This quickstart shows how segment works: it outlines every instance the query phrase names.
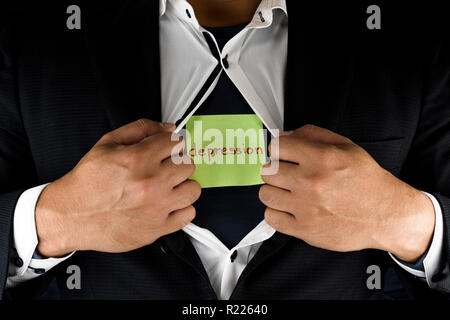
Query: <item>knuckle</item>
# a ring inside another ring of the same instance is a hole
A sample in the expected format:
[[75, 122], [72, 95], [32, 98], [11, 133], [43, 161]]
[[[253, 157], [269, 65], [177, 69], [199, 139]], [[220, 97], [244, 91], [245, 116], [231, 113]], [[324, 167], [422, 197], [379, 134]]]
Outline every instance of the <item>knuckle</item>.
[[145, 153], [145, 149], [143, 148], [139, 145], [134, 145], [126, 151], [126, 157], [131, 165], [142, 163]]
[[317, 126], [311, 124], [307, 124], [297, 129], [297, 133], [302, 134], [307, 134], [312, 132], [317, 129]]
[[318, 153], [318, 157], [321, 164], [327, 168], [334, 168], [338, 166], [340, 159], [340, 153], [338, 147], [334, 145], [327, 145], [319, 150]]
[[137, 188], [140, 192], [141, 196], [143, 196], [146, 202], [157, 199], [157, 203], [163, 205], [167, 202], [167, 198], [168, 188], [165, 188], [158, 176], [151, 176], [136, 182]]
[[201, 188], [199, 186], [197, 182], [189, 180], [189, 181], [185, 182], [183, 187], [182, 188], [182, 193], [178, 196], [178, 200], [179, 204], [185, 207], [192, 205], [195, 201], [197, 201], [200, 196], [201, 192]]
[[261, 187], [259, 191], [259, 197], [261, 201], [268, 204], [273, 203], [273, 198], [269, 190], [268, 189], [267, 185], [265, 185]]
[[100, 139], [99, 138], [99, 142], [104, 142], [112, 140], [112, 138], [113, 138], [115, 134], [114, 131], [109, 131], [111, 132], [108, 132], [102, 135]]
[[185, 197], [183, 203], [184, 201], [185, 205], [190, 205], [192, 204], [198, 199], [196, 194], [193, 192], [189, 192]]
[[177, 228], [180, 229], [187, 225], [195, 218], [196, 212], [194, 207], [192, 206], [188, 206], [190, 207], [185, 208], [180, 216], [177, 220], [176, 225], [177, 223]]
[[282, 226], [281, 225], [280, 221], [277, 215], [268, 210], [266, 210], [264, 215], [264, 219], [273, 227], [276, 229], [278, 229]]
[[312, 194], [317, 197], [321, 195], [325, 190], [324, 182], [321, 176], [317, 175], [313, 175], [315, 176], [311, 176], [305, 181], [307, 182], [307, 186]]
[[191, 221], [196, 217], [196, 209], [192, 206], [191, 206], [186, 209], [186, 221], [190, 222]]
[[150, 194], [154, 192], [154, 184], [152, 180], [150, 179], [146, 179], [144, 180], [140, 180], [135, 182], [134, 185], [134, 192], [136, 192], [136, 194], [140, 199], [144, 199], [148, 197], [148, 194]]
[[193, 173], [194, 175], [194, 173], [196, 169], [196, 165], [192, 162], [187, 164], [186, 165], [188, 169], [188, 173], [190, 177]]
[[[261, 179], [266, 183], [270, 183], [271, 179], [271, 176], [266, 174], [262, 174], [264, 173], [262, 170], [261, 175]], [[259, 191], [259, 197], [261, 194], [261, 188]]]
[[147, 129], [149, 126], [150, 122], [151, 121], [145, 118], [141, 118], [139, 119], [135, 122], [138, 127], [144, 130], [148, 130]]
[[193, 181], [189, 184], [191, 185], [189, 189], [190, 189], [189, 195], [189, 199], [192, 203], [196, 201], [200, 197], [201, 193], [201, 188], [200, 184], [196, 181], [190, 180]]
[[148, 142], [146, 145], [146, 149], [147, 149], [153, 154], [160, 149], [161, 145], [162, 145], [161, 138], [161, 133], [157, 134], [156, 134], [147, 138]]
[[[304, 222], [311, 221], [309, 222], [314, 222], [314, 219], [318, 218], [320, 215], [321, 211], [319, 207], [314, 205], [308, 205], [304, 206], [304, 212], [311, 218]], [[313, 225], [315, 224], [313, 223], [312, 223]]]
[[163, 133], [159, 133], [153, 136], [149, 147], [152, 151], [152, 153], [159, 154], [165, 153], [166, 151], [170, 150], [172, 154], [174, 153], [178, 153], [177, 144], [180, 143], [172, 139], [172, 133], [164, 132]]
[[180, 142], [180, 136], [171, 132], [163, 132], [159, 134], [159, 135], [163, 141], [162, 142], [162, 143], [173, 142]]
[[196, 168], [194, 164], [190, 163], [182, 163], [180, 164], [176, 164], [177, 167], [181, 167], [179, 168], [182, 170], [176, 171], [177, 176], [179, 175], [183, 178], [188, 178], [194, 173]]
[[299, 129], [304, 131], [313, 130], [317, 128], [318, 127], [312, 124], [307, 124], [303, 126]]
[[201, 187], [200, 183], [194, 180], [189, 180], [190, 186], [191, 184], [192, 189], [199, 193], [201, 192]]

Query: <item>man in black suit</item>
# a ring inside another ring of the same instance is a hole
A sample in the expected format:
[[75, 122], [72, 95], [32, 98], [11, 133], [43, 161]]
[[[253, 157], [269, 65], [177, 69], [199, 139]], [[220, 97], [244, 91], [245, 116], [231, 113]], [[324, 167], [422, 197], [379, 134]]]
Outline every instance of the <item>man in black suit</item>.
[[[250, 187], [242, 190], [256, 207], [264, 207], [264, 220], [278, 232], [265, 239], [245, 263], [239, 250], [230, 250], [230, 260], [243, 265], [231, 288], [216, 287], [199, 246], [182, 231], [194, 218], [219, 234], [221, 225], [202, 211], [216, 195], [189, 178], [196, 168], [191, 164], [174, 165], [171, 155], [180, 142], [171, 138], [176, 125], [162, 122], [166, 109], [161, 110], [161, 86], [159, 41], [161, 1], [79, 2], [85, 22], [79, 31], [65, 29], [63, 3], [13, 8], [2, 12], [0, 23], [0, 284], [1, 297], [38, 296], [55, 276], [63, 298], [213, 299], [218, 298], [244, 299], [267, 298], [290, 299], [358, 299], [383, 298], [383, 291], [367, 285], [368, 267], [377, 266], [383, 274], [394, 264], [412, 297], [422, 297], [450, 290], [448, 222], [450, 218], [450, 65], [448, 6], [424, 8], [407, 3], [379, 2], [384, 16], [381, 29], [369, 29], [366, 24], [368, 4], [356, 1], [319, 5], [309, 1], [286, 1], [289, 12], [289, 38], [283, 100], [283, 133], [276, 140], [280, 151], [271, 158], [279, 161], [279, 171], [273, 175], [262, 174], [265, 185], [258, 189], [257, 197]], [[263, 25], [267, 18], [259, 1], [191, 1], [185, 19], [195, 17], [200, 25], [215, 28], [245, 24], [258, 18]], [[20, 255], [17, 230], [27, 224], [16, 216], [21, 197], [32, 187], [44, 185], [33, 209], [38, 240], [28, 259]], [[236, 105], [253, 106], [250, 93], [241, 87], [230, 66], [230, 79], [217, 76], [214, 90], [201, 108], [213, 115], [221, 99], [239, 89]], [[72, 264], [81, 270], [81, 288], [68, 288], [66, 270]], [[30, 259], [66, 257], [54, 268], [36, 267]], [[213, 55], [222, 71], [235, 61], [221, 56], [228, 44]], [[237, 189], [219, 190], [221, 195]], [[210, 32], [220, 38], [218, 30]]]

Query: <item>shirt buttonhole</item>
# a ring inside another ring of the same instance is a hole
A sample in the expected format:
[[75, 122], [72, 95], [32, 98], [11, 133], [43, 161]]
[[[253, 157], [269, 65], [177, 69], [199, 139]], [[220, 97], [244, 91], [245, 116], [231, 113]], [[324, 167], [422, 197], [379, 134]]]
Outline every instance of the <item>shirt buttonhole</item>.
[[258, 11], [258, 14], [261, 21], [262, 22], [264, 23], [266, 21], [261, 11]]
[[233, 251], [233, 252], [230, 257], [230, 260], [233, 264], [238, 254], [237, 250]]
[[228, 55], [228, 53], [222, 60], [223, 65], [225, 69], [228, 69], [229, 68]]

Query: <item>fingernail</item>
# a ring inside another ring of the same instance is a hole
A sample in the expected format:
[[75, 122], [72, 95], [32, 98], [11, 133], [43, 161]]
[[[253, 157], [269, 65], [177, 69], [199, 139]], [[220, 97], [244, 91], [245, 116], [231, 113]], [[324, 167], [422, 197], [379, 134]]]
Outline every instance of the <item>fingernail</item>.
[[294, 131], [284, 131], [286, 132], [282, 132], [278, 135], [281, 136], [285, 136], [290, 135], [294, 133]]
[[175, 128], [175, 124], [166, 122], [162, 123], [161, 122], [161, 126], [167, 129], [170, 129]]

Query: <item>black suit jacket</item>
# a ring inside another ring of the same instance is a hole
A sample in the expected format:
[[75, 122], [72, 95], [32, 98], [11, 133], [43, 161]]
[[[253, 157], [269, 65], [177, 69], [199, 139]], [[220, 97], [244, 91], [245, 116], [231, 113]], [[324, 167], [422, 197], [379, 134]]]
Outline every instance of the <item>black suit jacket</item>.
[[[32, 6], [18, 4], [0, 12], [0, 188], [0, 296], [23, 297], [40, 294], [51, 275], [57, 278], [63, 298], [216, 299], [201, 262], [191, 243], [182, 231], [163, 237], [151, 245], [123, 254], [80, 252], [48, 274], [8, 292], [4, 290], [11, 239], [13, 212], [19, 195], [28, 188], [55, 180], [70, 171], [104, 133], [142, 117], [160, 121], [161, 110], [159, 52], [158, 1], [72, 1], [39, 2]], [[450, 60], [448, 20], [450, 16], [448, 6], [417, 5], [406, 1], [375, 1], [382, 9], [382, 30], [366, 29], [366, 8], [374, 1], [341, 1], [325, 2], [288, 0], [289, 20], [289, 39], [285, 115], [285, 130], [293, 129], [309, 123], [330, 129], [359, 143], [386, 169], [417, 188], [434, 194], [442, 206], [445, 224], [445, 249], [441, 272], [433, 278], [433, 288], [441, 290], [450, 288], [449, 283], [450, 165]], [[315, 248], [298, 239], [277, 233], [266, 241], [241, 276], [230, 299], [371, 299], [383, 297], [383, 290], [369, 290], [366, 285], [368, 266], [375, 264], [384, 272], [393, 263], [386, 253], [374, 250], [340, 253]], [[82, 30], [67, 30], [65, 9], [70, 4], [79, 4], [82, 11]], [[417, 297], [433, 295], [423, 282], [405, 273], [401, 273], [408, 291]], [[80, 266], [82, 273], [82, 290], [68, 290], [66, 269], [71, 263]]]

